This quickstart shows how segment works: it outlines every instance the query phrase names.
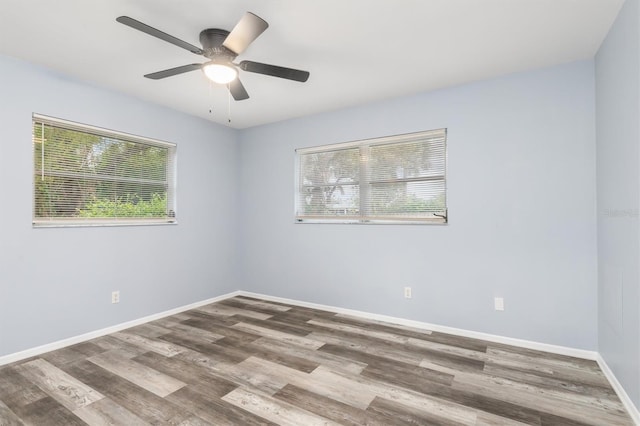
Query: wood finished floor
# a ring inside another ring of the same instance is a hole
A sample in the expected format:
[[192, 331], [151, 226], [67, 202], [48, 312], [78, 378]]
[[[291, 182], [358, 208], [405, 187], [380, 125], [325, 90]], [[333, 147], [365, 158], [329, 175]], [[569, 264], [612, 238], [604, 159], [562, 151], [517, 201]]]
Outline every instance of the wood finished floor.
[[336, 314], [312, 309], [242, 297], [236, 297], [15, 363], [0, 367], [0, 425], [148, 425], [434, 425], [633, 425], [630, 417], [595, 362]]

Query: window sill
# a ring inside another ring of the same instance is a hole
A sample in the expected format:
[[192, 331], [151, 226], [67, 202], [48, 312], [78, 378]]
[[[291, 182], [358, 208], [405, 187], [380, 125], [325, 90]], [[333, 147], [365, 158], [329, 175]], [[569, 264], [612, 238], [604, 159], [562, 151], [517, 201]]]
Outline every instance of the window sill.
[[70, 221], [33, 221], [32, 225], [34, 229], [43, 228], [67, 228], [90, 227], [118, 227], [141, 226], [154, 226], [177, 225], [177, 221], [158, 220], [156, 221], [142, 220], [136, 221], [121, 219], [123, 220], [98, 221], [94, 220], [80, 221], [76, 220]]
[[440, 218], [436, 219], [430, 219], [414, 220], [410, 219], [396, 220], [370, 220], [336, 219], [315, 219], [317, 218], [310, 219], [296, 218], [293, 223], [300, 224], [321, 224], [352, 225], [447, 225], [448, 221]]

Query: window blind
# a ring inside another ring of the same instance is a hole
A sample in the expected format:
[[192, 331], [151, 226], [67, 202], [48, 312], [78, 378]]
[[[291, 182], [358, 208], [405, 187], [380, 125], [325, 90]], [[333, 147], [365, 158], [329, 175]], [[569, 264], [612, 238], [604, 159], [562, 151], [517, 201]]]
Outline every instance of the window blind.
[[33, 222], [35, 226], [136, 224], [175, 223], [175, 167], [176, 145], [168, 143], [34, 114], [33, 121], [34, 195]]
[[298, 215], [308, 218], [322, 218], [336, 216], [347, 218], [357, 218], [359, 214], [359, 201], [360, 161], [358, 148], [347, 148], [330, 151], [316, 152], [301, 155], [300, 162], [300, 189], [298, 194], [300, 210]]
[[297, 150], [297, 174], [296, 221], [301, 222], [419, 223], [447, 223], [446, 190], [446, 129], [429, 131]]

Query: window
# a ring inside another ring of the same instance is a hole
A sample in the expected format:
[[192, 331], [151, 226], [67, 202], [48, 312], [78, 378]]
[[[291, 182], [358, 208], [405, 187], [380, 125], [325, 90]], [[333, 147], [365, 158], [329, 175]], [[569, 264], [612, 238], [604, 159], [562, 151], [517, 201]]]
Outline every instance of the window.
[[296, 218], [296, 222], [329, 223], [447, 223], [446, 186], [446, 129], [437, 130], [296, 150]]
[[32, 139], [34, 156], [33, 215], [33, 226], [123, 225], [175, 223], [175, 179], [176, 145], [168, 143], [70, 122], [34, 114]]

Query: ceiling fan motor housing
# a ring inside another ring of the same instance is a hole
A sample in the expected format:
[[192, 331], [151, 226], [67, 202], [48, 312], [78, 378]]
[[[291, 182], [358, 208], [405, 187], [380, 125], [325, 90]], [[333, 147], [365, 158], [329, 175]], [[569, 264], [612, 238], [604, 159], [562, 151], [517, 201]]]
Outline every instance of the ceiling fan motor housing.
[[226, 62], [231, 62], [238, 55], [222, 45], [229, 34], [229, 30], [215, 29], [206, 29], [202, 31], [199, 36], [199, 40], [203, 47], [203, 55], [208, 58]]

